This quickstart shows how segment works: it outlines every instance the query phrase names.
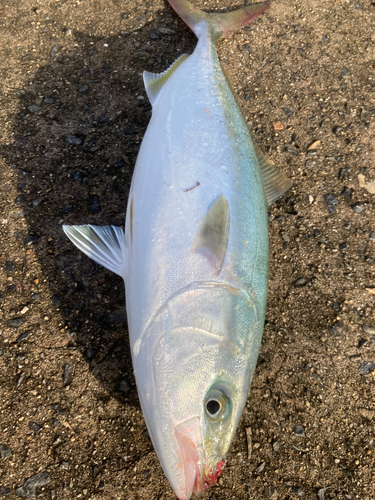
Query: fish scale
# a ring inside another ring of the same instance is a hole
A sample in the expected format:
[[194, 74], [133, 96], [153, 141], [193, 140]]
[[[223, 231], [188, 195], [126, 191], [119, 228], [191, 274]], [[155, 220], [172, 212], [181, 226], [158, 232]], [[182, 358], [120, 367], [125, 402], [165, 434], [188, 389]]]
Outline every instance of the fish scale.
[[198, 494], [215, 483], [222, 472], [226, 456], [246, 402], [261, 343], [268, 289], [268, 250], [267, 205], [282, 195], [292, 184], [268, 160], [253, 141], [216, 53], [215, 41], [256, 18], [267, 8], [268, 2], [253, 5], [225, 14], [207, 14], [195, 8], [186, 0], [169, 0], [171, 5], [199, 38], [193, 54], [180, 56], [171, 68], [159, 75], [144, 72], [146, 92], [154, 109], [138, 155], [129, 196], [125, 233], [119, 227], [64, 226], [65, 234], [87, 255], [124, 278], [129, 331], [133, 365], [140, 402], [151, 439], [166, 476], [179, 499], [188, 500], [193, 492]]

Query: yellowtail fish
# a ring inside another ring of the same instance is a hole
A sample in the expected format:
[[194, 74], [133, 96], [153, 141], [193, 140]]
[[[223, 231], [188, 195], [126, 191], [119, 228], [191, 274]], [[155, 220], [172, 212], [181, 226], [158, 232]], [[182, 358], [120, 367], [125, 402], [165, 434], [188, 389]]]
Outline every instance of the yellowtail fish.
[[163, 74], [144, 73], [145, 88], [152, 105], [152, 117], [142, 142], [135, 169], [128, 201], [125, 235], [120, 227], [64, 226], [65, 234], [88, 256], [124, 278], [126, 289], [126, 303], [133, 364], [140, 402], [151, 439], [166, 476], [179, 499], [188, 500], [193, 492], [197, 495], [216, 482], [223, 469], [226, 456], [246, 402], [260, 347], [265, 316], [268, 282], [268, 251], [267, 206], [281, 196], [292, 184], [265, 157], [253, 142], [217, 56], [214, 42], [252, 21], [266, 10], [270, 2], [258, 3], [224, 14], [208, 14], [195, 8], [186, 0], [169, 0], [170, 4], [197, 36], [198, 42], [193, 54], [182, 56]]

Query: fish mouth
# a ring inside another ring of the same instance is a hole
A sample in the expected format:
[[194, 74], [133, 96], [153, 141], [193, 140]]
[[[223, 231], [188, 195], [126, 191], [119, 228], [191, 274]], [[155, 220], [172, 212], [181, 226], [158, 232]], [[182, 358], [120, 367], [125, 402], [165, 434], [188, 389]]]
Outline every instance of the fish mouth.
[[199, 422], [199, 417], [195, 417], [176, 426], [175, 431], [176, 439], [180, 449], [182, 466], [184, 474], [184, 487], [177, 494], [179, 500], [188, 500], [192, 493], [199, 495], [205, 490], [215, 484], [220, 476], [226, 462], [223, 458], [217, 461], [215, 467], [205, 468], [204, 466], [206, 459], [204, 450], [201, 438]]

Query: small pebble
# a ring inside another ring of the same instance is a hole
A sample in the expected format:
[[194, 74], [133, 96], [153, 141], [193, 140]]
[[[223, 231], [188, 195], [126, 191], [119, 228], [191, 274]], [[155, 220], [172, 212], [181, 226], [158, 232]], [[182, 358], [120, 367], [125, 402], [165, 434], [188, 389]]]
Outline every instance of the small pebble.
[[274, 130], [279, 131], [283, 130], [284, 127], [283, 124], [279, 121], [275, 122], [274, 121], [273, 126]]
[[69, 144], [72, 145], [79, 145], [82, 143], [82, 139], [76, 136], [71, 134], [68, 134], [64, 136], [65, 141]]
[[342, 75], [346, 76], [350, 75], [350, 72], [348, 68], [344, 67], [342, 70]]
[[290, 108], [283, 107], [281, 108], [284, 113], [288, 116], [291, 116], [293, 114], [292, 110], [288, 109]]
[[42, 198], [37, 198], [39, 199], [32, 200], [31, 205], [32, 208], [36, 208], [43, 200]]
[[273, 496], [276, 492], [276, 490], [274, 486], [270, 485], [271, 486], [266, 486], [263, 491], [264, 495], [269, 498], [272, 498]]
[[325, 200], [327, 204], [329, 213], [333, 213], [336, 211], [336, 207], [337, 201], [335, 197], [331, 194], [326, 194], [325, 196]]
[[337, 321], [330, 327], [330, 333], [332, 333], [334, 335], [340, 335], [342, 332], [342, 326], [341, 322]]
[[347, 244], [344, 242], [339, 245], [339, 250], [342, 251], [346, 249], [347, 248]]
[[355, 213], [359, 214], [365, 211], [366, 209], [365, 205], [364, 204], [360, 202], [356, 202], [352, 207]]
[[27, 108], [31, 113], [35, 113], [41, 110], [41, 107], [36, 105], [31, 105]]
[[127, 128], [123, 130], [123, 133], [126, 135], [133, 135], [134, 133], [133, 129], [129, 128]]
[[303, 496], [304, 493], [302, 489], [298, 487], [293, 487], [292, 490], [295, 495], [299, 496]]
[[90, 87], [86, 84], [85, 84], [81, 86], [78, 91], [79, 93], [83, 93], [87, 91], [89, 88]]
[[359, 368], [359, 373], [362, 375], [367, 375], [371, 373], [375, 370], [375, 365], [373, 362], [369, 361], [366, 361], [362, 363]]
[[12, 453], [11, 449], [6, 446], [7, 445], [0, 444], [0, 455], [1, 459], [5, 460], [11, 457], [12, 457]]
[[153, 40], [160, 40], [161, 37], [157, 34], [155, 33], [151, 33], [150, 35], [150, 39]]
[[68, 363], [66, 363], [63, 368], [63, 384], [65, 388], [68, 385], [70, 385], [72, 377], [72, 365]]
[[21, 325], [23, 321], [22, 318], [15, 318], [8, 320], [8, 326], [14, 327], [17, 328]]
[[63, 214], [65, 214], [71, 212], [73, 210], [73, 206], [74, 205], [70, 204], [66, 206], [61, 210], [62, 215]]
[[47, 97], [45, 98], [44, 99], [44, 103], [48, 104], [52, 104], [54, 103], [54, 99], [53, 98], [49, 98]]
[[99, 197], [96, 195], [94, 195], [90, 197], [90, 209], [91, 213], [97, 213], [101, 211], [101, 205], [100, 207]]
[[36, 498], [36, 489], [48, 485], [51, 481], [50, 477], [48, 472], [44, 471], [32, 476], [28, 479], [27, 479], [23, 485], [15, 490], [16, 495], [27, 498]]
[[353, 191], [352, 189], [346, 186], [345, 186], [342, 191], [341, 194], [345, 197], [350, 197], [352, 195]]
[[362, 325], [362, 329], [364, 333], [369, 334], [375, 334], [375, 327], [372, 326]]
[[294, 434], [297, 436], [301, 437], [305, 437], [304, 427], [301, 425], [296, 425], [294, 429]]
[[313, 168], [316, 164], [317, 163], [313, 160], [307, 160], [305, 163], [305, 167], [308, 168]]
[[308, 279], [304, 277], [302, 277], [298, 279], [295, 282], [295, 286], [303, 286], [307, 284], [308, 283]]
[[18, 204], [20, 204], [24, 202], [25, 202], [25, 197], [24, 195], [20, 195], [15, 199], [15, 203]]
[[0, 486], [0, 495], [5, 496], [6, 496], [11, 492], [8, 489], [3, 486]]
[[24, 245], [29, 245], [37, 241], [37, 237], [36, 237], [32, 235], [28, 235], [23, 241]]
[[318, 500], [325, 500], [325, 495], [326, 489], [327, 491], [330, 487], [329, 485], [328, 487], [319, 489], [317, 494], [318, 496]]
[[262, 471], [263, 473], [264, 467], [265, 469], [266, 462], [263, 461], [257, 469], [257, 473], [260, 474]]
[[4, 271], [11, 272], [15, 271], [15, 269], [14, 264], [10, 261], [6, 261], [4, 264]]
[[53, 294], [51, 298], [52, 301], [56, 308], [59, 308], [61, 305], [61, 301], [59, 297]]
[[375, 241], [375, 232], [371, 232], [369, 236], [369, 240], [371, 241]]
[[41, 294], [39, 293], [35, 293], [33, 294], [32, 294], [30, 298], [32, 299], [30, 300], [39, 300], [41, 298]]
[[273, 450], [276, 452], [279, 451], [280, 446], [278, 442], [276, 441], [275, 441], [272, 446], [273, 446]]
[[129, 392], [130, 389], [129, 384], [127, 381], [128, 380], [121, 380], [119, 384], [119, 391], [125, 393], [125, 394]]
[[320, 236], [322, 234], [320, 230], [316, 229], [314, 229], [313, 236], [316, 238]]
[[26, 339], [27, 339], [30, 333], [31, 333], [30, 331], [26, 331], [24, 332], [20, 335], [19, 336], [16, 340], [17, 343], [21, 342]]
[[59, 48], [59, 45], [54, 45], [51, 50], [50, 55], [50, 60], [52, 60], [55, 56]]
[[165, 27], [158, 27], [157, 29], [159, 33], [163, 34], [164, 35], [171, 35], [176, 33], [176, 31], [172, 29]]
[[36, 422], [30, 421], [28, 425], [31, 430], [36, 434], [38, 434], [42, 429], [42, 427], [35, 423]]

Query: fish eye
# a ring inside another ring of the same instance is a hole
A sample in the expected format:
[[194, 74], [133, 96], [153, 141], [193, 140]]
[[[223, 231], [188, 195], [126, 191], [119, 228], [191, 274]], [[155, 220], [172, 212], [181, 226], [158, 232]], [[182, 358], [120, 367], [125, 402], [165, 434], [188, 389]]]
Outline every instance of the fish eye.
[[206, 417], [210, 420], [216, 422], [224, 419], [228, 414], [230, 410], [230, 401], [227, 395], [221, 390], [211, 389], [208, 393], [205, 400], [205, 409]]

